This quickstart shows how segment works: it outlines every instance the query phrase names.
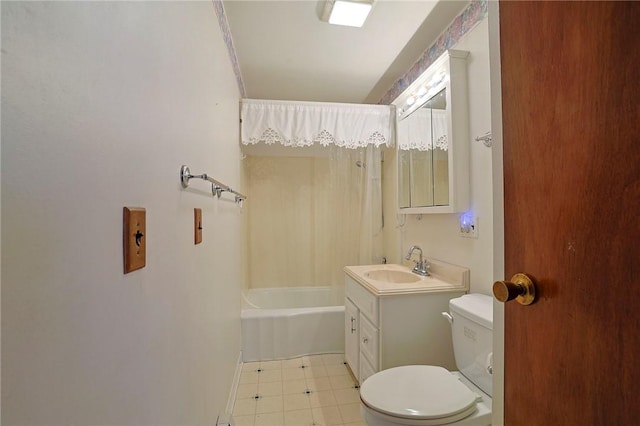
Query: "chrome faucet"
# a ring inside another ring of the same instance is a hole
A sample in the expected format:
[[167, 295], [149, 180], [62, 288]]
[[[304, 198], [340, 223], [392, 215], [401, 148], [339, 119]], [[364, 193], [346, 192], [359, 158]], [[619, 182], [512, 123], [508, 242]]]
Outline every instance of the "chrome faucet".
[[414, 251], [417, 250], [419, 251], [419, 259], [415, 264], [414, 269], [413, 267], [412, 272], [422, 276], [430, 276], [428, 270], [430, 266], [425, 258], [423, 258], [423, 253], [422, 249], [418, 246], [414, 244], [409, 250], [405, 258], [407, 260], [411, 260]]

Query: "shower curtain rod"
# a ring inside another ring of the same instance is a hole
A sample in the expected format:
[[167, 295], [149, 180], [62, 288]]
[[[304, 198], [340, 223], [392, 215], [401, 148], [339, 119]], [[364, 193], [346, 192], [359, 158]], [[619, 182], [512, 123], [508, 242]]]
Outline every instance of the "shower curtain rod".
[[223, 192], [229, 192], [235, 195], [235, 202], [241, 205], [247, 198], [246, 196], [234, 190], [228, 186], [208, 176], [207, 174], [193, 175], [190, 173], [190, 169], [185, 165], [183, 165], [180, 170], [180, 177], [181, 183], [183, 188], [188, 188], [190, 179], [195, 178], [201, 179], [212, 183], [212, 194], [220, 198]]

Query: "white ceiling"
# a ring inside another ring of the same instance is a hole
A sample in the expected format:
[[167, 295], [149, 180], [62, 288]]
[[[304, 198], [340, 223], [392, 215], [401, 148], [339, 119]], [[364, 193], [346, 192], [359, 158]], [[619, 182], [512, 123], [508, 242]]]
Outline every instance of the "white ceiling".
[[363, 103], [376, 103], [399, 77], [401, 77], [466, 5], [469, 1], [393, 0], [377, 0], [363, 28], [356, 28], [331, 25], [319, 19], [325, 0], [268, 1], [223, 0], [248, 99], [265, 99]]

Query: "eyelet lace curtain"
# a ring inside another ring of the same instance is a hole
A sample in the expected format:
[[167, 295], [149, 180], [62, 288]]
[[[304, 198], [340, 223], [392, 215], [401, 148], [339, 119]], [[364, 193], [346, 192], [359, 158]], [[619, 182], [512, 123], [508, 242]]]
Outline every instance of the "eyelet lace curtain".
[[365, 147], [370, 144], [378, 147], [382, 145], [392, 146], [390, 135], [390, 124], [391, 110], [389, 106], [334, 103], [282, 101], [243, 99], [241, 114], [241, 141], [243, 145], [252, 145], [263, 143], [268, 145], [279, 144], [289, 147], [307, 147], [315, 145], [326, 147], [332, 145], [353, 149]]
[[416, 149], [420, 151], [426, 151], [438, 148], [447, 151], [448, 147], [447, 126], [446, 111], [442, 110], [425, 108], [420, 108], [398, 123], [398, 145], [399, 149], [404, 150]]

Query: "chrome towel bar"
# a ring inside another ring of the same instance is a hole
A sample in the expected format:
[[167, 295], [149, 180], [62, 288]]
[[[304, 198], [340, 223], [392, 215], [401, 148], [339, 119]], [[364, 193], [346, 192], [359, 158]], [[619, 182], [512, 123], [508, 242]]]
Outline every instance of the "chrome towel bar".
[[180, 171], [180, 180], [183, 188], [188, 188], [190, 179], [195, 178], [205, 180], [212, 183], [212, 194], [220, 198], [223, 192], [228, 192], [234, 194], [235, 198], [235, 202], [241, 206], [242, 204], [247, 198], [246, 196], [234, 190], [228, 186], [208, 176], [207, 174], [193, 175], [190, 173], [190, 169], [186, 165], [182, 165]]

